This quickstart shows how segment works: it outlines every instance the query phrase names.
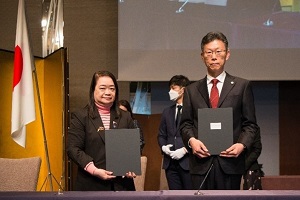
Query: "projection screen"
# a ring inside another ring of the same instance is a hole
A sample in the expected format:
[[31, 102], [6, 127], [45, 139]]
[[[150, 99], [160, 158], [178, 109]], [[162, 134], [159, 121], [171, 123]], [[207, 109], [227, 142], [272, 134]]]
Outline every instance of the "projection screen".
[[228, 73], [252, 80], [300, 80], [300, 20], [299, 3], [291, 3], [296, 1], [264, 0], [119, 0], [119, 47], [118, 70], [118, 80], [123, 81], [168, 81], [174, 74], [184, 74], [192, 80], [197, 80], [206, 76], [206, 69], [200, 57], [200, 45], [202, 37], [210, 31], [220, 31], [224, 33], [229, 41], [229, 47], [232, 55], [226, 64], [225, 69]]

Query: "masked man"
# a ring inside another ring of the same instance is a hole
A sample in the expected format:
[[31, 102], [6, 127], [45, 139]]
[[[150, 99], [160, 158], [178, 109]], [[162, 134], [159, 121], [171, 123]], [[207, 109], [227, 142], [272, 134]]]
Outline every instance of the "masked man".
[[191, 83], [188, 78], [182, 75], [174, 75], [169, 82], [169, 86], [170, 90], [169, 93], [170, 99], [176, 103], [169, 107], [165, 108], [162, 114], [161, 121], [159, 129], [158, 138], [158, 143], [161, 149], [164, 156], [162, 169], [165, 169], [168, 186], [170, 190], [188, 190], [192, 189], [191, 179], [189, 171], [189, 160], [187, 151], [183, 143], [179, 129], [179, 125], [182, 107], [184, 88]]

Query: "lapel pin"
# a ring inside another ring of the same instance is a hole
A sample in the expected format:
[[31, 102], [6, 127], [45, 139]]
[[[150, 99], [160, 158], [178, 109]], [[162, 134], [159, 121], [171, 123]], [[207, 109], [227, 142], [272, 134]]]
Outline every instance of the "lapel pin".
[[100, 126], [97, 131], [97, 132], [105, 130], [104, 129], [104, 127]]
[[234, 83], [232, 80], [231, 82], [232, 86]]

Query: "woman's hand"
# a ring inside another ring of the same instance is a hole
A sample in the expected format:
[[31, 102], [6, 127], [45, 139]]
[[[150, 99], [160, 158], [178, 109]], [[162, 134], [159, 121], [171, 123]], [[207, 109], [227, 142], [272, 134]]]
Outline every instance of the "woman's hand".
[[100, 169], [98, 168], [94, 170], [93, 175], [98, 177], [103, 180], [109, 180], [115, 178], [117, 177], [113, 175], [112, 176], [113, 172], [104, 170], [105, 169]]
[[130, 178], [136, 178], [136, 174], [133, 172], [129, 172], [127, 173], [126, 173], [125, 177]]

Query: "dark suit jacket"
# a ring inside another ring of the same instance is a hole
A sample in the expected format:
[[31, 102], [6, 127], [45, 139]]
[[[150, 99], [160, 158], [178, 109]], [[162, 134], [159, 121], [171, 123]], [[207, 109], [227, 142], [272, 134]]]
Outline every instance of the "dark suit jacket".
[[[179, 129], [176, 128], [175, 117], [176, 108], [176, 104], [175, 104], [163, 110], [159, 130], [158, 137], [158, 141], [160, 148], [164, 145], [173, 144], [173, 145], [174, 146], [169, 149], [174, 150], [184, 147], [184, 146], [181, 135]], [[189, 170], [189, 164], [188, 155], [187, 153], [184, 157], [179, 160], [179, 163], [182, 168], [186, 170]], [[163, 169], [167, 169], [172, 159], [171, 157], [165, 154], [164, 153], [163, 165]]]
[[253, 143], [252, 147], [246, 150], [246, 154], [245, 169], [246, 171], [250, 170], [253, 171], [261, 169], [260, 165], [258, 163], [258, 159], [261, 153], [262, 149], [261, 137], [258, 133]]
[[[96, 167], [106, 169], [105, 148], [105, 133], [104, 126], [98, 111], [94, 111], [91, 116], [88, 113], [87, 107], [77, 112], [72, 114], [71, 118], [71, 122], [67, 137], [67, 153], [70, 159], [72, 159], [78, 166], [78, 172], [77, 176], [75, 190], [111, 190], [111, 181], [105, 181], [91, 175], [83, 169], [89, 162], [93, 161]], [[115, 128], [134, 128], [133, 121], [131, 117], [129, 112], [125, 112], [120, 109], [120, 116], [118, 116], [116, 111], [111, 110], [110, 119], [111, 117], [111, 122], [110, 127], [118, 126]], [[118, 178], [113, 180], [118, 184], [123, 185], [125, 189], [133, 186], [133, 180], [125, 178], [126, 179]]]
[[[243, 143], [247, 148], [251, 147], [257, 133], [258, 126], [256, 122], [254, 99], [252, 89], [249, 81], [244, 79], [232, 76], [227, 73], [220, 96], [218, 107], [223, 108], [232, 107], [233, 111], [233, 139], [234, 143]], [[198, 138], [198, 119], [198, 108], [210, 108], [209, 95], [207, 85], [207, 79], [206, 77], [186, 87], [183, 103], [184, 107], [183, 108], [180, 126], [182, 136], [185, 146], [190, 152], [190, 174], [200, 174], [202, 175], [206, 173], [210, 166], [212, 161], [212, 157], [204, 158], [199, 158], [192, 154], [191, 148], [188, 147], [188, 142], [191, 137]], [[228, 174], [243, 174], [245, 169], [245, 156], [243, 152], [238, 158], [225, 158], [217, 156], [220, 164], [224, 172]]]

